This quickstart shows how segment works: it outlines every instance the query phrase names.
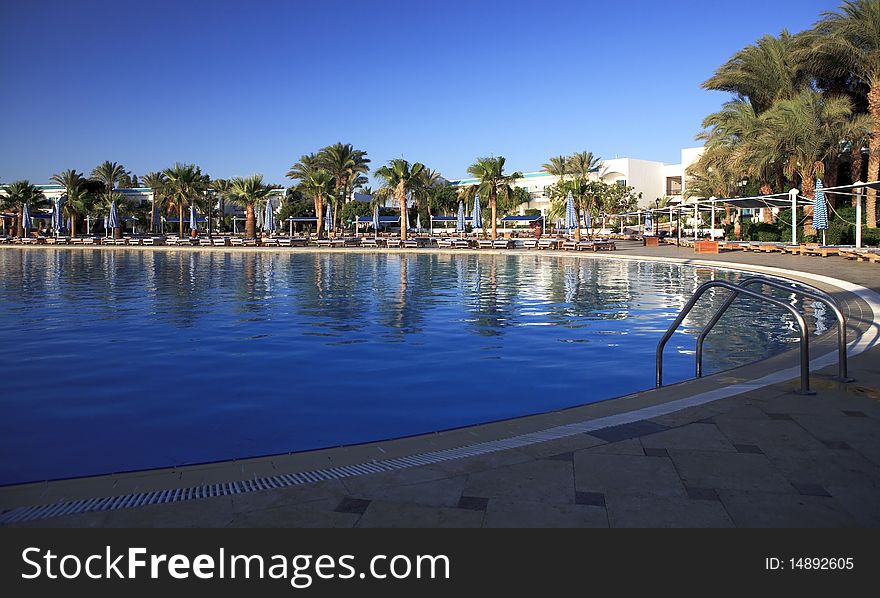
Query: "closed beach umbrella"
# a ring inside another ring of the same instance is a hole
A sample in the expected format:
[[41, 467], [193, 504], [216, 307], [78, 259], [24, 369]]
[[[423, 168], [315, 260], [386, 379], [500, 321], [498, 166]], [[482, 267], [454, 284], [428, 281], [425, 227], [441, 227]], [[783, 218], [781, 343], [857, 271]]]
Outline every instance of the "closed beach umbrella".
[[573, 194], [569, 191], [567, 196], [565, 216], [565, 228], [570, 230], [578, 227], [578, 223], [574, 205]]
[[421, 231], [422, 227], [421, 226], [420, 218], [420, 214], [417, 213], [416, 228], [416, 230]]
[[109, 230], [117, 228], [120, 226], [119, 221], [118, 210], [116, 200], [113, 200], [111, 204], [110, 210], [107, 219], [105, 228]]
[[62, 227], [63, 218], [61, 212], [61, 197], [55, 199], [53, 203], [52, 224], [56, 237]]
[[480, 199], [479, 194], [475, 194], [474, 205], [472, 216], [472, 227], [475, 229], [479, 228], [482, 229], [483, 225], [482, 221]]
[[816, 184], [813, 211], [812, 223], [814, 230], [821, 230], [823, 234], [823, 246], [826, 241], [826, 231], [828, 227], [827, 209], [823, 189], [823, 184], [821, 179], [817, 179]]
[[376, 234], [377, 234], [380, 226], [379, 209], [378, 203], [374, 207], [372, 219], [372, 225]]
[[197, 229], [196, 216], [194, 204], [191, 204], [190, 208], [189, 225], [191, 231], [195, 231]]
[[465, 215], [464, 203], [460, 201], [457, 215], [456, 224], [456, 232], [465, 232], [466, 228]]
[[333, 228], [334, 219], [333, 214], [333, 205], [328, 205], [326, 214], [325, 215], [325, 221], [324, 225], [326, 230], [330, 232]]
[[645, 233], [647, 233], [651, 232], [653, 224], [652, 221], [652, 213], [649, 211], [647, 211], [645, 217]]
[[26, 236], [28, 230], [31, 226], [31, 219], [29, 213], [29, 206], [26, 202], [22, 211], [22, 226]]
[[584, 227], [590, 229], [591, 227], [591, 216], [589, 210], [585, 210], [584, 215]]
[[271, 201], [267, 201], [266, 208], [264, 216], [264, 230], [273, 231], [275, 227], [275, 222], [274, 213]]

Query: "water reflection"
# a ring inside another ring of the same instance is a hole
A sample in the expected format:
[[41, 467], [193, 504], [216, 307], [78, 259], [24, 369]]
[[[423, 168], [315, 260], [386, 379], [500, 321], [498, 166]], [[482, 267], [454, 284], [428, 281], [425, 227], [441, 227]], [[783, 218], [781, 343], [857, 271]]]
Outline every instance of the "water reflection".
[[[0, 400], [5, 416], [0, 422], [0, 451], [13, 457], [0, 464], [0, 483], [307, 449], [441, 429], [595, 401], [652, 386], [655, 343], [698, 285], [714, 277], [737, 280], [740, 274], [659, 263], [576, 258], [525, 253], [520, 255], [294, 252], [193, 252], [65, 250], [47, 249], [38, 251], [0, 250], [0, 359], [6, 374]], [[735, 366], [783, 349], [798, 339], [791, 325], [771, 307], [742, 300], [727, 313], [706, 342], [706, 371]], [[716, 288], [695, 309], [667, 348], [667, 371], [670, 381], [692, 376], [694, 336], [727, 295]], [[830, 324], [823, 305], [804, 305], [811, 328], [820, 333]], [[798, 298], [780, 292], [779, 296], [798, 306]], [[71, 448], [60, 455], [55, 449], [60, 441]]]

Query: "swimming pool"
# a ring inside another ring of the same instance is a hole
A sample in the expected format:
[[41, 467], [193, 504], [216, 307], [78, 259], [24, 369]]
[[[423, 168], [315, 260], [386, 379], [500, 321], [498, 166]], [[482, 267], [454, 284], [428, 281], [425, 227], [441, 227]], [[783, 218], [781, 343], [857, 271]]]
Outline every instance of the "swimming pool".
[[[154, 251], [82, 249], [11, 249], [0, 250], [0, 451], [0, 484], [167, 466], [328, 447], [446, 429], [593, 402], [653, 387], [655, 344], [697, 285], [713, 277], [737, 280], [739, 273], [676, 264], [526, 253], [516, 255], [435, 253]], [[710, 373], [778, 353], [798, 339], [791, 327], [769, 307], [742, 299], [722, 320], [706, 343], [706, 370]], [[725, 293], [716, 291], [669, 342], [664, 370], [669, 383], [693, 376], [695, 334]], [[811, 330], [819, 334], [828, 328], [822, 305], [805, 305]]]

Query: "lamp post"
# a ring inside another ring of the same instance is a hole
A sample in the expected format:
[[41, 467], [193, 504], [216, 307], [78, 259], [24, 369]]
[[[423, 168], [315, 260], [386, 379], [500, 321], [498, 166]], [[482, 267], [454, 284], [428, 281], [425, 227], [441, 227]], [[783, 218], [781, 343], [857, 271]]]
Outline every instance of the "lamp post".
[[789, 191], [789, 195], [791, 202], [791, 222], [792, 244], [797, 245], [797, 197], [799, 193], [799, 189], [793, 188]]

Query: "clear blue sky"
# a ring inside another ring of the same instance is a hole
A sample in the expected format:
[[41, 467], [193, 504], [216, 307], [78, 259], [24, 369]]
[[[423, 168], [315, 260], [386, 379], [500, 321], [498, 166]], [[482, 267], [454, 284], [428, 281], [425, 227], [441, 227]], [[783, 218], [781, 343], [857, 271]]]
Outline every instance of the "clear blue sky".
[[0, 3], [0, 73], [3, 83], [0, 93], [0, 181], [25, 178], [44, 183], [54, 173], [70, 167], [87, 172], [104, 159], [120, 162], [138, 175], [179, 162], [195, 162], [214, 178], [263, 173], [270, 182], [289, 183], [283, 176], [300, 155], [341, 140], [367, 150], [374, 166], [397, 156], [423, 162], [450, 178], [460, 177], [478, 155], [505, 155], [511, 169], [536, 170], [549, 156], [587, 149], [603, 157], [630, 156], [676, 163], [680, 148], [692, 146], [702, 118], [726, 100], [726, 94], [701, 91], [699, 84], [734, 52], [763, 34], [802, 30], [838, 3], [833, 0], [739, 0], [727, 3], [688, 1], [447, 1], [424, 0], [361, 2], [325, 1], [63, 1], [32, 0]]

